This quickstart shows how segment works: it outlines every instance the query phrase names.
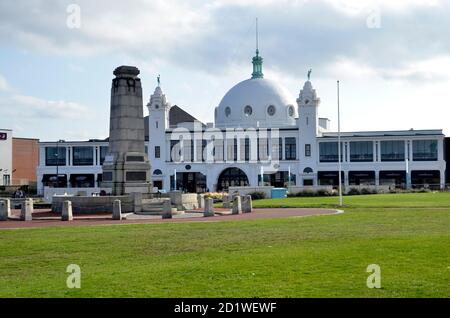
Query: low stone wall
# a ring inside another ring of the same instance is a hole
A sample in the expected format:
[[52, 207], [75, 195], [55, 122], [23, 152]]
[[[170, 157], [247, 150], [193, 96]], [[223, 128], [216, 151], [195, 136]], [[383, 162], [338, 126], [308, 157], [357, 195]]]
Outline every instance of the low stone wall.
[[105, 212], [112, 213], [114, 200], [119, 199], [121, 202], [121, 207], [122, 213], [134, 212], [134, 202], [132, 196], [104, 196], [94, 197], [66, 196], [53, 196], [52, 208], [52, 212], [61, 213], [63, 201], [68, 200], [72, 202], [72, 207], [73, 213], [82, 214]]
[[92, 188], [59, 188], [45, 187], [44, 190], [44, 200], [48, 203], [52, 203], [53, 197], [53, 196], [57, 195], [62, 196], [62, 195], [75, 196], [91, 196], [95, 193], [99, 193], [103, 190], [107, 193], [111, 193], [111, 189], [107, 188], [100, 188], [96, 187]]
[[347, 193], [352, 189], [356, 189], [360, 191], [363, 189], [371, 191], [376, 191], [379, 193], [389, 193], [391, 189], [395, 189], [395, 184], [394, 186], [386, 185], [377, 185], [379, 186], [373, 185], [350, 185], [345, 188], [343, 192], [346, 193]]
[[198, 204], [197, 193], [184, 193], [176, 191], [168, 193], [171, 200], [172, 206], [176, 207], [179, 210], [184, 210], [197, 209], [199, 205]]
[[333, 186], [293, 186], [289, 187], [289, 193], [293, 194], [304, 191], [315, 191], [322, 190], [331, 192], [333, 190]]
[[266, 196], [266, 198], [271, 198], [271, 192], [274, 187], [270, 186], [263, 186], [259, 187], [229, 187], [228, 193], [231, 195], [236, 192], [240, 194], [238, 195], [244, 196], [250, 194], [254, 192], [264, 192]]

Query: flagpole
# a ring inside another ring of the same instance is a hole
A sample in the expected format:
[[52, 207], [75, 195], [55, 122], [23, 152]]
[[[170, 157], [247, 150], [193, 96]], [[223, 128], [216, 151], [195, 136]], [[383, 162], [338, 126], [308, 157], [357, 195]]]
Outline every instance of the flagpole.
[[177, 191], [177, 171], [178, 170], [174, 169], [174, 191]]
[[264, 178], [263, 180], [264, 176], [264, 169], [262, 165], [260, 168], [261, 182], [261, 186], [264, 186]]
[[289, 164], [288, 169], [288, 193], [289, 193], [291, 185], [291, 167]]
[[342, 193], [342, 189], [341, 170], [342, 170], [341, 165], [341, 146], [340, 125], [340, 83], [338, 79], [337, 84], [337, 97], [338, 117], [338, 177], [339, 183], [338, 187], [339, 191], [339, 206], [342, 207], [343, 203]]

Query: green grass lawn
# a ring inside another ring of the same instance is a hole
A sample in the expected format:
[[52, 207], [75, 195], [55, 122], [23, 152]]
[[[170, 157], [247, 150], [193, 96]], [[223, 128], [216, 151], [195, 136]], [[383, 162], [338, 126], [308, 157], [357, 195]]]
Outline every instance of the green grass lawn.
[[[201, 223], [177, 223], [74, 227], [16, 230], [0, 230], [0, 297], [284, 297], [450, 297], [450, 194], [428, 193], [424, 194], [394, 194], [344, 197], [345, 214], [313, 217]], [[262, 200], [253, 202], [255, 207], [278, 206], [320, 206], [335, 207], [338, 197], [322, 198], [293, 198], [278, 200]], [[81, 266], [81, 289], [75, 290], [66, 288], [66, 266], [73, 263]], [[368, 264], [378, 264], [381, 268], [381, 289], [369, 289], [366, 285]]]

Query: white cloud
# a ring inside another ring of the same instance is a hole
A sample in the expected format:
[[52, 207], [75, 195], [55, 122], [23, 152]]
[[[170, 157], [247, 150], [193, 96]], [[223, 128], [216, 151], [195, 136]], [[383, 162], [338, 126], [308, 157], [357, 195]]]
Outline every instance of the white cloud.
[[373, 0], [367, 0], [363, 1], [359, 0], [324, 0], [338, 10], [350, 15], [354, 15], [365, 14], [374, 8], [378, 8], [387, 11], [395, 11], [404, 13], [410, 10], [418, 9], [416, 8], [421, 7], [435, 7], [440, 5], [444, 2], [441, 0]]
[[74, 102], [46, 100], [31, 96], [19, 95], [14, 95], [0, 99], [0, 106], [3, 110], [11, 115], [20, 115], [20, 117], [55, 119], [88, 119], [93, 116], [93, 114], [88, 107]]
[[9, 91], [10, 89], [10, 87], [6, 79], [0, 74], [0, 91]]
[[345, 58], [341, 58], [336, 61], [331, 63], [326, 67], [329, 71], [329, 76], [336, 78], [345, 79], [367, 80], [374, 79], [386, 79], [403, 81], [418, 82], [425, 85], [428, 82], [437, 82], [450, 80], [450, 75], [447, 70], [450, 69], [450, 55], [446, 56], [442, 56], [438, 56], [423, 60], [407, 62], [396, 67], [386, 68], [380, 67], [376, 68], [371, 66], [363, 61], [358, 61]]

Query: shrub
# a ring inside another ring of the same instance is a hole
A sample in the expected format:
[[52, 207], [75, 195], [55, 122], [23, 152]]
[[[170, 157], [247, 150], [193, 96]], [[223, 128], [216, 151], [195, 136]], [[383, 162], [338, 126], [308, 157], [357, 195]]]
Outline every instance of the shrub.
[[296, 193], [295, 194], [296, 197], [311, 197], [316, 196], [316, 192], [315, 192], [312, 190], [304, 190], [300, 191]]
[[350, 188], [350, 189], [347, 193], [347, 195], [360, 195], [361, 193], [359, 189], [357, 188]]
[[225, 194], [226, 193], [214, 192], [208, 192], [210, 193], [205, 193], [204, 196], [206, 198], [212, 198], [214, 202], [221, 202], [223, 201], [223, 197]]
[[316, 195], [319, 196], [332, 196], [336, 195], [336, 192], [332, 190], [320, 189], [318, 191], [317, 189]]
[[379, 192], [375, 189], [367, 188], [362, 188], [360, 191], [361, 194], [376, 194]]
[[419, 193], [430, 193], [431, 191], [430, 189], [426, 188], [422, 188], [418, 189], [414, 189], [410, 192]]
[[251, 195], [252, 200], [256, 200], [265, 199], [266, 197], [266, 196], [265, 192], [260, 191], [257, 191], [249, 193], [250, 197]]

